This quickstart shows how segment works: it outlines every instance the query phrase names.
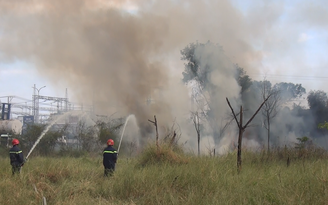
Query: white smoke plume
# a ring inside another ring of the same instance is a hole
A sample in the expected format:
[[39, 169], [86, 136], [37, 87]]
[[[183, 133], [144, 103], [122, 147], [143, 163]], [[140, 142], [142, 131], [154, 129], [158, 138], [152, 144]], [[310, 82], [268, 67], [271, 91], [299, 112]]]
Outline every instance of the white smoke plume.
[[[147, 120], [157, 115], [159, 122], [164, 125], [172, 123], [176, 118], [185, 118], [190, 110], [190, 101], [187, 87], [181, 82], [184, 65], [180, 58], [180, 50], [190, 43], [211, 41], [221, 45], [229, 61], [239, 64], [249, 72], [260, 69], [262, 57], [267, 54], [258, 49], [256, 42], [262, 41], [272, 48], [284, 50], [283, 46], [274, 44], [275, 39], [268, 39], [267, 35], [281, 16], [283, 8], [283, 1], [267, 2], [260, 6], [264, 10], [257, 10], [251, 14], [247, 14], [235, 7], [233, 1], [225, 0], [218, 1], [214, 0], [201, 1], [197, 0], [185, 1], [181, 0], [153, 1], [139, 0], [135, 1], [121, 0], [21, 0], [0, 0], [0, 62], [11, 62], [17, 60], [28, 62], [34, 65], [40, 74], [50, 81], [54, 86], [69, 85], [73, 100], [94, 103], [96, 114], [111, 114], [117, 111], [122, 115], [134, 114], [140, 124], [145, 125], [149, 129], [153, 129]], [[225, 97], [236, 97], [239, 93], [239, 88], [233, 78], [233, 72], [229, 72], [224, 79], [221, 71], [213, 75], [214, 81], [220, 88], [220, 115], [229, 109], [225, 101]], [[147, 99], [152, 99], [151, 105], [147, 105]]]

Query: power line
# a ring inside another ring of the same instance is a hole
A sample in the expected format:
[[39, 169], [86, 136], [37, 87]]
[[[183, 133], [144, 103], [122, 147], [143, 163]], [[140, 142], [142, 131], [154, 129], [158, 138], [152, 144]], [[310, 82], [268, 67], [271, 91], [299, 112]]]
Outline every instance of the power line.
[[262, 74], [248, 73], [247, 75], [251, 76], [249, 77], [253, 77], [274, 78], [283, 78], [299, 80], [316, 80], [327, 80], [328, 78], [328, 76], [307, 76], [291, 75], [287, 75], [271, 74]]

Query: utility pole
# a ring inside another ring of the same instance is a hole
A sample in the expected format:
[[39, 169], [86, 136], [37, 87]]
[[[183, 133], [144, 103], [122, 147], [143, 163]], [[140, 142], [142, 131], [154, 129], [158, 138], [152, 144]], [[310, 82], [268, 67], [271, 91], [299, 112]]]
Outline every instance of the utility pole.
[[[42, 87], [38, 89], [38, 87], [37, 89], [35, 83], [33, 88], [32, 86], [33, 90], [34, 88], [33, 101], [33, 112], [34, 118], [36, 123], [39, 123], [39, 94], [41, 89], [46, 87], [47, 86], [42, 86]], [[36, 92], [37, 90], [37, 94], [36, 96]]]

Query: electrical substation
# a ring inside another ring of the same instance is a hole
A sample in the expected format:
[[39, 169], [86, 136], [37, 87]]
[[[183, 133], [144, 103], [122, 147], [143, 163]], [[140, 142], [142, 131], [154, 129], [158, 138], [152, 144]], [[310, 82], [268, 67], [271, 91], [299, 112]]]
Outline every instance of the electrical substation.
[[[39, 95], [39, 92], [42, 87], [38, 89], [34, 86], [33, 93], [31, 99], [27, 99], [17, 96], [0, 96], [0, 109], [1, 113], [0, 124], [0, 133], [1, 137], [0, 144], [2, 146], [8, 146], [12, 135], [21, 135], [26, 130], [28, 125], [35, 124], [49, 124], [55, 117], [66, 114], [65, 118], [61, 120], [57, 120], [55, 124], [52, 125], [53, 129], [59, 129], [66, 124], [72, 125], [77, 124], [81, 115], [86, 115], [91, 116], [93, 113], [93, 106], [89, 105], [84, 105], [81, 103], [74, 103], [69, 101], [68, 95], [66, 89], [65, 97], [59, 97]], [[61, 140], [66, 142], [65, 136], [63, 136]]]

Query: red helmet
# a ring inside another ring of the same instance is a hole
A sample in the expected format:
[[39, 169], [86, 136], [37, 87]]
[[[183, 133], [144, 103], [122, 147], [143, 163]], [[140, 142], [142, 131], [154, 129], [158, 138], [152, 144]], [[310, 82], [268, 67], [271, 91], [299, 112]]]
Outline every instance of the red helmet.
[[17, 139], [13, 139], [12, 142], [13, 147], [14, 145], [18, 145], [19, 144], [19, 140]]
[[114, 141], [111, 139], [110, 138], [107, 142], [107, 145], [109, 145], [113, 146], [114, 145]]

